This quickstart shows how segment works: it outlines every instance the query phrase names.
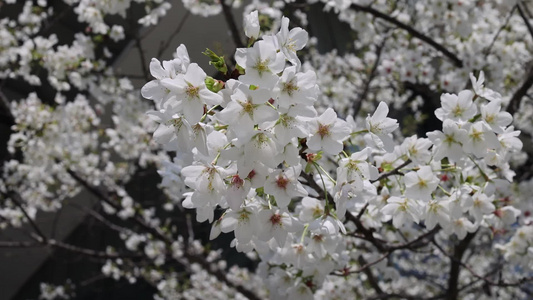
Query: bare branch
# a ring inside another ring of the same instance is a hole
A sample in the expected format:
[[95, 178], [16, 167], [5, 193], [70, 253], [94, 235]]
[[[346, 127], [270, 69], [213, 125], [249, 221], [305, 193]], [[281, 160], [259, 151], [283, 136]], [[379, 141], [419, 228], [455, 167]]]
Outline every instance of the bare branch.
[[379, 251], [383, 253], [387, 251], [387, 249], [385, 245], [380, 241], [373, 236], [373, 231], [365, 227], [360, 220], [355, 217], [354, 215], [347, 211], [346, 214], [346, 219], [353, 222], [356, 225], [357, 231], [363, 234], [365, 240], [366, 240], [373, 244]]
[[354, 270], [345, 269], [344, 272], [340, 273], [334, 273], [331, 275], [340, 276], [346, 276], [350, 274], [355, 274], [359, 273], [364, 272], [366, 273], [367, 269], [368, 269], [374, 265], [377, 264], [389, 256], [391, 252], [388, 252], [376, 260], [369, 263], [365, 263], [364, 259], [359, 259], [359, 263], [363, 265], [359, 268], [360, 269]]
[[483, 51], [485, 54], [485, 58], [489, 54], [498, 37], [503, 30], [508, 24], [514, 12], [518, 6], [516, 4], [510, 12], [504, 23], [499, 29], [492, 40], [491, 44]]
[[375, 76], [378, 65], [379, 65], [380, 57], [386, 41], [384, 40], [381, 44], [377, 46], [376, 51], [376, 58], [371, 70], [369, 74], [359, 98], [355, 101], [354, 102], [352, 108], [353, 112], [352, 114], [354, 118], [355, 118], [359, 111], [363, 102], [367, 98], [371, 83]]
[[222, 7], [222, 11], [229, 28], [235, 45], [238, 48], [242, 48], [244, 47], [244, 43], [242, 41], [240, 37], [240, 32], [237, 27], [230, 7], [226, 4], [224, 0], [221, 0], [220, 3]]
[[411, 241], [398, 245], [394, 246], [390, 246], [388, 249], [391, 251], [393, 251], [401, 249], [413, 249], [418, 248], [426, 244], [418, 244], [421, 242], [425, 239], [429, 239], [441, 230], [440, 226], [436, 226], [436, 227], [429, 231], [424, 234], [423, 234]]
[[[5, 95], [1, 89], [0, 90], [0, 113], [4, 120], [3, 122], [10, 126], [11, 125], [15, 124], [15, 118], [12, 113], [10, 107], [10, 102], [6, 95]], [[4, 80], [2, 83], [6, 82]]]
[[375, 290], [378, 295], [380, 295], [384, 294], [384, 293], [380, 286], [378, 281], [373, 274], [370, 268], [370, 266], [371, 266], [378, 263], [382, 260], [388, 257], [389, 253], [386, 253], [386, 254], [376, 261], [371, 263], [366, 263], [365, 259], [361, 256], [359, 256], [358, 261], [363, 267], [361, 268], [361, 272], [364, 272], [367, 277], [367, 280], [370, 285]]
[[350, 7], [355, 10], [364, 12], [372, 14], [374, 17], [382, 19], [397, 26], [398, 27], [405, 30], [415, 37], [425, 42], [444, 55], [450, 59], [456, 67], [462, 68], [463, 64], [462, 60], [458, 58], [455, 54], [451, 52], [442, 45], [438, 43], [434, 40], [418, 31], [412, 27], [388, 15], [374, 9], [368, 6], [362, 6], [358, 4], [352, 3]]
[[[480, 280], [482, 280], [490, 285], [494, 286], [503, 287], [514, 287], [519, 286], [525, 283], [531, 282], [533, 281], [533, 277], [526, 277], [519, 280], [515, 282], [505, 282], [501, 279], [496, 282], [488, 278], [488, 275], [494, 272], [489, 272], [487, 276], [483, 276], [476, 273], [474, 269], [470, 266], [458, 259], [455, 254], [455, 252], [453, 256], [448, 254], [434, 239], [433, 243], [441, 253], [450, 258], [451, 261], [464, 268], [470, 272], [473, 276]], [[469, 285], [461, 288], [461, 290], [469, 286]], [[470, 233], [473, 237], [475, 234]], [[466, 239], [468, 238], [468, 234]]]
[[157, 56], [157, 57], [161, 57], [164, 51], [170, 46], [173, 41], [174, 37], [181, 31], [191, 13], [189, 12], [191, 11], [187, 10], [184, 16], [181, 20], [174, 32], [168, 37], [165, 44], [161, 45], [161, 46], [158, 51]]
[[57, 248], [84, 255], [93, 257], [110, 259], [117, 258], [139, 258], [144, 257], [144, 254], [126, 253], [109, 253], [80, 247], [69, 244], [59, 241], [50, 239], [45, 243], [45, 245]]
[[[507, 112], [513, 115], [517, 111], [519, 110], [522, 98], [526, 95], [529, 89], [533, 84], [533, 65], [527, 73], [526, 78], [521, 86], [513, 95], [507, 107]], [[526, 26], [527, 27], [532, 39], [533, 39], [533, 28], [525, 14], [519, 1], [516, 6], [516, 7]]]
[[374, 180], [370, 180], [371, 183], [373, 183], [381, 180], [393, 175], [402, 175], [404, 174], [398, 171], [411, 163], [412, 161], [409, 159], [402, 163], [401, 165], [390, 171], [385, 173], [382, 173], [378, 178]]
[[532, 39], [533, 39], [533, 28], [523, 10], [521, 1], [518, 1], [516, 5], [516, 7], [526, 26], [530, 34]]
[[[221, 270], [212, 268], [210, 263], [209, 263], [204, 256], [191, 254], [185, 251], [184, 256], [188, 261], [198, 263], [207, 271], [218, 279], [247, 297], [252, 300], [259, 300], [260, 298], [252, 291], [238, 284], [231, 282]], [[165, 234], [161, 228], [156, 226], [152, 226], [146, 222], [143, 218], [138, 215], [136, 215], [130, 219], [138, 224], [148, 232], [165, 243], [168, 248], [172, 245], [173, 241], [169, 236]], [[73, 171], [67, 168], [67, 172], [77, 181], [102, 201], [108, 203], [117, 209], [117, 204], [110, 199], [101, 191], [91, 185]], [[186, 268], [187, 266], [187, 262], [173, 257], [171, 258]]]
[[31, 241], [0, 241], [0, 248], [22, 248], [37, 247], [41, 247], [42, 245], [43, 244]]
[[458, 299], [459, 294], [458, 283], [459, 283], [460, 267], [462, 264], [461, 260], [470, 243], [475, 236], [477, 232], [472, 233], [468, 233], [466, 237], [457, 245], [454, 247], [454, 251], [453, 256], [450, 256], [451, 262], [448, 281], [448, 287], [447, 296], [449, 300]]
[[515, 112], [519, 110], [521, 101], [528, 91], [529, 89], [533, 84], [533, 66], [531, 66], [526, 76], [525, 80], [521, 86], [513, 95], [508, 105], [506, 111], [513, 115], [514, 115]]
[[70, 203], [70, 205], [88, 214], [105, 225], [109, 228], [120, 233], [125, 233], [130, 232], [132, 231], [127, 228], [125, 228], [117, 225], [111, 222], [105, 218], [100, 214], [94, 210], [88, 208], [84, 206], [78, 205], [74, 203]]
[[143, 74], [146, 81], [150, 81], [150, 74], [147, 67], [146, 63], [147, 61], [146, 56], [142, 47], [142, 42], [141, 37], [137, 35], [134, 39], [135, 39], [136, 46], [138, 49], [140, 58], [140, 62], [142, 69]]
[[47, 238], [35, 222], [29, 215], [26, 211], [23, 206], [23, 201], [20, 197], [16, 192], [11, 191], [8, 196], [10, 197], [10, 198], [22, 212], [30, 224], [30, 226], [34, 229], [35, 233], [39, 236], [40, 240], [40, 242], [45, 243], [47, 242]]

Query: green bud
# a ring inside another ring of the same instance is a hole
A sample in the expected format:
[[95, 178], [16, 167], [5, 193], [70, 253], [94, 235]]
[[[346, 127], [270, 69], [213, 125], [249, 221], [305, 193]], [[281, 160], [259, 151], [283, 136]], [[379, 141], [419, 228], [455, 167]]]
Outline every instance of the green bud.
[[102, 43], [104, 40], [104, 36], [102, 35], [95, 35], [97, 36], [93, 36], [93, 42], [97, 44]]
[[224, 82], [222, 81], [217, 80], [209, 76], [207, 76], [205, 80], [206, 87], [211, 91], [215, 93], [216, 93], [222, 89], [224, 88]]
[[239, 65], [238, 64], [235, 66], [237, 70], [238, 70], [241, 75], [244, 74], [245, 74], [245, 72], [244, 68], [243, 68]]
[[229, 71], [228, 70], [224, 59], [224, 56], [219, 56], [216, 54], [211, 50], [207, 48], [205, 52], [201, 52], [210, 58], [210, 60], [209, 64], [213, 66], [219, 71], [225, 74]]

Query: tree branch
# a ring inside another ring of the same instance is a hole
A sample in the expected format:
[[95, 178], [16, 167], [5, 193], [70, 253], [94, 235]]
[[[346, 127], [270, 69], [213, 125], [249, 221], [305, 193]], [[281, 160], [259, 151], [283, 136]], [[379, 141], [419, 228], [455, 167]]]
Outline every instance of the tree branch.
[[229, 28], [234, 42], [236, 47], [238, 48], [242, 48], [244, 47], [244, 43], [242, 41], [240, 37], [240, 32], [237, 27], [230, 7], [225, 3], [225, 0], [220, 0], [220, 3], [222, 7], [222, 11]]
[[166, 43], [162, 44], [158, 51], [157, 56], [157, 57], [161, 57], [164, 51], [169, 47], [172, 42], [174, 38], [182, 29], [191, 13], [188, 9], [186, 12], [184, 16], [181, 20], [176, 29], [167, 39]]
[[459, 278], [460, 272], [460, 268], [462, 264], [461, 260], [470, 243], [475, 236], [477, 232], [472, 233], [468, 233], [466, 237], [457, 245], [454, 248], [454, 253], [452, 257], [450, 257], [451, 262], [448, 281], [448, 288], [447, 295], [449, 300], [453, 300], [458, 299], [459, 292], [458, 287]]
[[526, 94], [529, 89], [533, 84], [533, 66], [531, 66], [526, 76], [525, 80], [521, 86], [513, 95], [508, 105], [506, 110], [513, 116], [515, 112], [519, 110], [521, 101], [522, 99]]
[[40, 238], [39, 242], [45, 243], [47, 242], [47, 238], [37, 225], [35, 222], [29, 215], [26, 211], [23, 206], [23, 201], [17, 193], [11, 190], [8, 194], [9, 197], [16, 205], [22, 212], [35, 232], [39, 237]]
[[516, 5], [516, 7], [526, 26], [530, 34], [532, 39], [533, 39], [533, 28], [525, 14], [523, 9], [521, 1], [518, 1]]
[[15, 124], [15, 118], [12, 113], [10, 108], [10, 104], [9, 100], [0, 88], [0, 112], [3, 120], [2, 120], [6, 125], [10, 126]]
[[[189, 261], [200, 264], [205, 270], [222, 282], [252, 300], [261, 300], [255, 293], [240, 285], [231, 282], [221, 270], [212, 268], [210, 263], [202, 256], [192, 254], [187, 251], [184, 251], [184, 257]], [[174, 241], [167, 235], [163, 231], [160, 227], [150, 225], [138, 215], [136, 215], [130, 220], [132, 220], [154, 236], [164, 242], [167, 247], [170, 247]], [[67, 172], [78, 182], [101, 200], [117, 208], [117, 205], [101, 191], [91, 185], [73, 171], [67, 168]], [[177, 262], [187, 268], [186, 262], [172, 257]]]
[[[533, 84], [533, 65], [527, 73], [526, 78], [522, 85], [513, 95], [507, 107], [507, 111], [512, 115], [519, 110], [521, 101], [526, 94], [529, 89]], [[530, 34], [533, 40], [533, 28], [525, 14], [522, 8], [520, 1], [519, 1], [516, 6], [520, 15], [522, 18]]]
[[140, 36], [136, 35], [134, 39], [135, 39], [136, 47], [138, 48], [141, 64], [143, 74], [144, 78], [146, 81], [150, 81], [150, 74], [146, 65], [146, 61], [147, 62], [146, 56], [142, 47], [142, 42]]
[[370, 266], [371, 266], [378, 263], [385, 258], [388, 257], [389, 253], [386, 253], [386, 254], [376, 261], [372, 263], [367, 263], [363, 257], [359, 255], [358, 262], [363, 266], [361, 269], [362, 273], [363, 271], [367, 277], [368, 282], [376, 292], [379, 295], [385, 294], [384, 293], [380, 286], [378, 281], [373, 274], [370, 268]]
[[352, 3], [350, 7], [355, 10], [365, 12], [370, 14], [377, 18], [383, 19], [384, 20], [395, 25], [400, 28], [405, 30], [413, 36], [425, 42], [444, 55], [450, 59], [456, 67], [462, 68], [463, 64], [462, 60], [458, 58], [455, 54], [451, 52], [442, 45], [438, 43], [434, 40], [418, 31], [412, 27], [406, 24], [401, 22], [394, 18], [388, 15], [374, 9], [368, 6], [362, 6], [358, 4]]
[[365, 101], [366, 99], [369, 91], [370, 85], [375, 76], [378, 65], [379, 65], [380, 57], [386, 41], [384, 40], [381, 44], [377, 46], [376, 51], [376, 59], [374, 63], [366, 81], [362, 92], [358, 100], [354, 102], [352, 109], [353, 111], [352, 115], [355, 118], [359, 111], [364, 100]]
[[411, 163], [412, 162], [410, 158], [403, 163], [401, 165], [390, 171], [385, 173], [382, 173], [378, 178], [374, 180], [370, 180], [371, 183], [373, 183], [381, 180], [393, 175], [402, 175], [404, 174], [398, 171]]

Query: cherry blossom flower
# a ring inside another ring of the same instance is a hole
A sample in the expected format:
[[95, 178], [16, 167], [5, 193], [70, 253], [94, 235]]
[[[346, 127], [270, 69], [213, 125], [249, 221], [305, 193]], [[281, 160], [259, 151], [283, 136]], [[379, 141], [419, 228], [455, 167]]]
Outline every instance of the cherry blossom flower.
[[369, 115], [366, 119], [366, 127], [372, 136], [372, 140], [379, 148], [383, 148], [389, 152], [391, 152], [394, 148], [394, 144], [389, 134], [393, 131], [399, 126], [396, 120], [387, 117], [389, 110], [387, 104], [384, 102], [380, 102], [376, 110], [372, 116]]
[[265, 192], [275, 197], [276, 203], [280, 208], [284, 208], [288, 206], [292, 198], [297, 197], [303, 197], [307, 196], [307, 191], [303, 188], [302, 184], [298, 181], [298, 177], [301, 171], [301, 166], [296, 166], [298, 167], [293, 167], [283, 170], [277, 170], [271, 173], [268, 178], [265, 184]]
[[238, 64], [246, 70], [245, 75], [240, 75], [239, 80], [247, 84], [256, 84], [261, 83], [260, 88], [271, 89], [276, 84], [279, 79], [277, 74], [284, 70], [285, 59], [282, 53], [277, 53], [275, 47], [271, 44], [264, 41], [257, 41], [252, 48], [238, 48], [234, 57]]
[[197, 64], [193, 63], [189, 65], [185, 74], [176, 77], [172, 79], [168, 78], [161, 80], [161, 84], [171, 92], [176, 99], [178, 105], [183, 112], [184, 117], [192, 124], [195, 124], [199, 122], [204, 114], [204, 104], [217, 105], [222, 103], [222, 97], [219, 95], [208, 90], [205, 83], [206, 74]]
[[260, 27], [258, 16], [258, 11], [254, 10], [244, 17], [244, 27], [245, 35], [250, 38], [255, 39], [257, 39], [259, 35]]
[[307, 144], [310, 150], [315, 151], [324, 150], [327, 154], [335, 155], [342, 151], [343, 147], [343, 141], [347, 139], [350, 131], [345, 121], [338, 119], [336, 114], [333, 109], [329, 108], [313, 122], [309, 123], [311, 135], [308, 140]]
[[427, 201], [431, 200], [431, 195], [439, 183], [439, 179], [435, 175], [432, 170], [430, 166], [422, 166], [419, 170], [415, 172], [413, 171], [405, 174], [405, 182], [406, 190], [405, 195], [410, 198]]

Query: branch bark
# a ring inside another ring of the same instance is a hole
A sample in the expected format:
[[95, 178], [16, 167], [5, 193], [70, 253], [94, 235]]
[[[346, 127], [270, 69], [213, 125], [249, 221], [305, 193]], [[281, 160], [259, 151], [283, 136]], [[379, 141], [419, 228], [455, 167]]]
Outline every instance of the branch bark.
[[[222, 282], [244, 295], [251, 300], [260, 300], [260, 297], [250, 290], [238, 284], [234, 283], [228, 279], [223, 271], [219, 269], [212, 268], [210, 263], [206, 259], [206, 258], [200, 255], [194, 255], [184, 250], [184, 258], [191, 262], [198, 263], [208, 272]], [[165, 234], [161, 228], [156, 226], [152, 226], [146, 222], [143, 218], [138, 215], [136, 215], [130, 219], [139, 225], [154, 236], [164, 242], [167, 247], [171, 247], [173, 242], [172, 238]], [[118, 205], [106, 196], [104, 192], [92, 186], [73, 171], [67, 168], [67, 171], [74, 179], [102, 201], [107, 203], [118, 209]], [[187, 268], [187, 263], [182, 260], [173, 258], [177, 262]]]
[[506, 110], [512, 115], [513, 115], [519, 110], [521, 101], [528, 91], [533, 84], [533, 65], [529, 70], [526, 76], [525, 80], [521, 86], [513, 95], [508, 105]]
[[221, 0], [220, 3], [222, 7], [222, 11], [229, 28], [231, 33], [232, 38], [237, 48], [242, 48], [244, 47], [244, 43], [242, 41], [240, 37], [240, 32], [237, 27], [230, 7], [225, 3], [225, 0]]
[[450, 258], [451, 262], [449, 274], [448, 284], [447, 299], [452, 300], [458, 299], [459, 292], [458, 285], [460, 273], [461, 264], [461, 260], [470, 243], [476, 235], [476, 232], [472, 233], [468, 233], [466, 237], [457, 245], [454, 248], [454, 252], [452, 257]]
[[434, 40], [418, 31], [412, 27], [386, 14], [374, 9], [369, 6], [362, 6], [358, 4], [353, 3], [350, 7], [355, 10], [365, 12], [370, 14], [377, 18], [382, 19], [406, 31], [415, 37], [423, 41], [450, 59], [455, 66], [461, 68], [463, 67], [463, 61], [441, 44], [438, 43]]

